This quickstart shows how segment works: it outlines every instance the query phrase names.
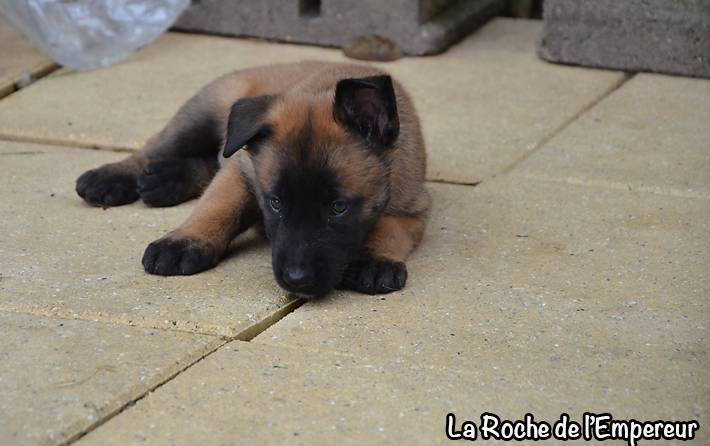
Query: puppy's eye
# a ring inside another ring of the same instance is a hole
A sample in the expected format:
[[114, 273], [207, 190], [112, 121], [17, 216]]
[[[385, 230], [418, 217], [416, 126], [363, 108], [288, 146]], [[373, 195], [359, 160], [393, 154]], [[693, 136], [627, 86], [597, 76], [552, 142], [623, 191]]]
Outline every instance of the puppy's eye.
[[276, 212], [280, 212], [281, 208], [281, 200], [277, 197], [276, 196], [272, 196], [269, 202], [272, 209]]
[[331, 214], [336, 215], [336, 216], [344, 214], [347, 210], [348, 209], [348, 205], [346, 201], [341, 199], [336, 199], [338, 200], [333, 201], [331, 205]]

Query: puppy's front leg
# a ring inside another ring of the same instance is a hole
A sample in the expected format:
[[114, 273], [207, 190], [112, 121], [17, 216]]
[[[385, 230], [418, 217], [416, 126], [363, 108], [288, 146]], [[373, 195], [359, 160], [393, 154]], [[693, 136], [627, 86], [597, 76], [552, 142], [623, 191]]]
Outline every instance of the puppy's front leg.
[[150, 244], [146, 249], [142, 261], [144, 267], [147, 273], [167, 276], [174, 275], [190, 275], [216, 266], [223, 255], [232, 239], [252, 225], [257, 220], [259, 213], [258, 206], [253, 196], [249, 191], [236, 162], [228, 162], [221, 168], [200, 199], [189, 218], [177, 229]]
[[349, 266], [344, 275], [342, 287], [370, 294], [386, 293], [402, 289], [406, 283], [407, 271], [405, 261], [420, 241], [425, 227], [426, 217], [383, 215], [374, 226], [367, 240], [364, 255]]

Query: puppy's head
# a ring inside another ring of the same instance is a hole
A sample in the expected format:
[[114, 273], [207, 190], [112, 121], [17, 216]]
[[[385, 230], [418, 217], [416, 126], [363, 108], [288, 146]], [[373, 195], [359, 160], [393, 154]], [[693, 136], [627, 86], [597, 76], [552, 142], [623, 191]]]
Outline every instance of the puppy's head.
[[251, 182], [264, 218], [265, 230], [272, 243], [272, 264], [275, 277], [280, 286], [293, 293], [310, 296], [323, 295], [338, 285], [349, 262], [361, 253], [369, 231], [389, 201], [389, 156], [399, 132], [399, 123], [394, 90], [389, 75], [365, 78], [340, 80], [335, 90], [318, 95], [293, 93], [279, 97], [262, 96], [240, 100], [232, 108], [224, 154], [228, 157], [244, 146], [254, 166]]

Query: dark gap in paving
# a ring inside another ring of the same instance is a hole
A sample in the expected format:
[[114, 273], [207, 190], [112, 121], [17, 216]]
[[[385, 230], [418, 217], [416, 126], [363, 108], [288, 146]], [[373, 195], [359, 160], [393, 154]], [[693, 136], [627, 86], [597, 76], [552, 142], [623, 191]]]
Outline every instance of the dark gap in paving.
[[482, 183], [482, 181], [472, 181], [472, 182], [452, 180], [440, 179], [429, 179], [425, 181], [428, 183], [447, 184], [467, 186], [475, 187]]
[[298, 308], [307, 301], [302, 298], [298, 298], [291, 301], [273, 313], [267, 316], [257, 323], [250, 326], [233, 337], [224, 338], [219, 344], [206, 353], [197, 358], [176, 372], [167, 377], [156, 385], [144, 391], [135, 398], [130, 400], [112, 412], [88, 426], [87, 428], [71, 437], [58, 445], [63, 446], [71, 445], [109, 421], [132, 407], [141, 400], [151, 393], [156, 391], [190, 368], [216, 352], [224, 346], [232, 342], [249, 342], [261, 333]]
[[619, 182], [607, 180], [600, 180], [577, 178], [561, 178], [542, 176], [526, 173], [514, 174], [515, 178], [530, 179], [537, 181], [562, 183], [570, 185], [580, 186], [592, 188], [608, 189], [658, 195], [669, 197], [705, 200], [710, 200], [710, 196], [702, 192], [698, 192], [683, 190], [675, 188], [658, 188], [639, 185], [632, 185], [628, 183]]
[[30, 86], [37, 81], [62, 68], [56, 64], [52, 64], [33, 73], [26, 72], [21, 75], [19, 79], [14, 82], [7, 90], [0, 90], [0, 100]]
[[[0, 134], [0, 140], [12, 142], [16, 142], [43, 145], [66, 147], [77, 149], [94, 150], [118, 153], [134, 154], [139, 150], [118, 146], [99, 146], [95, 144], [86, 143], [81, 141], [55, 140], [51, 138], [40, 138], [12, 135], [6, 135]], [[478, 186], [483, 180], [475, 181], [464, 181], [440, 179], [427, 179], [426, 182], [431, 183], [436, 183], [469, 186]], [[39, 151], [25, 151], [27, 152], [8, 153], [3, 155], [32, 155], [46, 153]]]
[[235, 336], [232, 340], [246, 341], [247, 343], [272, 326], [305, 303], [307, 299], [298, 298], [289, 302], [274, 313], [270, 314], [260, 321], [248, 327]]
[[143, 392], [137, 397], [127, 402], [112, 412], [88, 426], [87, 428], [71, 437], [63, 442], [59, 443], [59, 446], [64, 446], [72, 444], [79, 440], [83, 437], [101, 426], [134, 405], [139, 401], [145, 398], [148, 394], [157, 390], [161, 387], [169, 382], [189, 368], [198, 363], [216, 351], [229, 342], [228, 340], [225, 340], [208, 352], [204, 354], [176, 372], [166, 378], [155, 386]]
[[11, 142], [28, 143], [32, 144], [56, 146], [82, 149], [99, 150], [109, 152], [125, 153], [130, 154], [135, 153], [137, 150], [130, 148], [118, 146], [100, 145], [78, 141], [74, 141], [62, 139], [45, 138], [39, 137], [0, 134], [0, 140]]
[[[130, 323], [117, 319], [113, 319], [96, 315], [80, 315], [71, 309], [67, 309], [47, 311], [41, 308], [29, 309], [4, 308], [0, 307], [0, 312], [19, 314], [66, 320], [75, 320], [110, 325], [134, 327], [153, 330], [194, 335], [208, 336], [225, 339], [231, 339], [239, 336], [241, 332], [237, 335], [233, 336], [226, 336], [215, 332], [185, 329], [172, 327], [170, 328], [156, 324], [146, 323]], [[0, 281], [5, 277], [0, 276]]]
[[547, 144], [551, 140], [569, 126], [612, 94], [620, 88], [627, 82], [634, 77], [636, 73], [626, 73], [623, 77], [596, 98], [582, 108], [549, 133], [542, 138], [529, 150], [522, 154], [519, 158], [503, 169], [500, 173], [504, 175], [508, 174], [523, 162]]
[[27, 156], [44, 154], [46, 152], [40, 151], [20, 151], [16, 152], [10, 152], [0, 153], [0, 156]]

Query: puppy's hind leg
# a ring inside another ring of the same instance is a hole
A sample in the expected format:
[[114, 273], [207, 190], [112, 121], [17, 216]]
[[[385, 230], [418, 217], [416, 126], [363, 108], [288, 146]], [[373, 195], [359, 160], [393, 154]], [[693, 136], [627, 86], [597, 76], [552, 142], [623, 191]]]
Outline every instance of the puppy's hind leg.
[[219, 167], [218, 161], [216, 156], [181, 158], [173, 158], [159, 159], [148, 163], [137, 179], [137, 191], [142, 201], [149, 206], [158, 207], [174, 206], [183, 202], [200, 196], [214, 176]]
[[[182, 106], [164, 129], [149, 140], [139, 152], [119, 162], [108, 164], [88, 171], [77, 179], [76, 192], [90, 204], [101, 206], [116, 206], [130, 203], [140, 198], [147, 204], [153, 206], [172, 206], [199, 196], [207, 186], [219, 168], [218, 153], [222, 147], [226, 129], [226, 120], [230, 96], [240, 94], [240, 89], [235, 87], [234, 78], [224, 77], [207, 86]], [[228, 81], [232, 81], [229, 92], [225, 87]]]
[[98, 168], [87, 171], [76, 180], [76, 193], [88, 203], [92, 205], [106, 207], [118, 206], [128, 204], [138, 200], [139, 196], [137, 189], [137, 178], [146, 163], [139, 155], [133, 155], [119, 162], [106, 164]]
[[226, 129], [226, 111], [222, 110], [224, 103], [218, 99], [221, 84], [217, 81], [207, 87], [186, 103], [163, 131], [146, 148], [145, 153], [149, 160], [137, 179], [137, 189], [141, 199], [149, 206], [163, 207], [176, 205], [188, 200], [199, 197], [206, 188], [219, 168], [218, 154], [223, 145]]

